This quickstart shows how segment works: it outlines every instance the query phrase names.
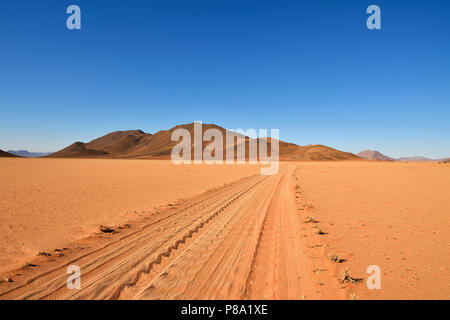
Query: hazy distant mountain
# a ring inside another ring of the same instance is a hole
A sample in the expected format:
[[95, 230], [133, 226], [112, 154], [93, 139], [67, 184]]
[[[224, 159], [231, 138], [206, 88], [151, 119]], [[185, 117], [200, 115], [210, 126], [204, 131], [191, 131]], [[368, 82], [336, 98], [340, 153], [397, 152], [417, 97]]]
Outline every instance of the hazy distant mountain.
[[447, 159], [437, 159], [439, 160], [427, 158], [422, 156], [404, 157], [397, 158], [397, 159], [389, 157], [377, 151], [368, 150], [364, 150], [357, 154], [360, 158], [368, 160], [378, 160], [391, 161], [412, 162], [426, 162], [439, 161], [443, 161]]
[[51, 152], [30, 152], [26, 150], [9, 150], [6, 152], [13, 154], [24, 157], [42, 157], [51, 154]]
[[[151, 134], [139, 130], [119, 131], [113, 132], [87, 143], [80, 142], [76, 142], [62, 150], [49, 155], [46, 157], [61, 158], [137, 158], [160, 159], [170, 159], [172, 149], [179, 141], [171, 141], [171, 135], [173, 131], [180, 128], [185, 129], [193, 135], [194, 129], [194, 123], [189, 124], [179, 125], [168, 130], [164, 130]], [[280, 160], [360, 160], [360, 158], [351, 153], [341, 151], [322, 145], [317, 145], [299, 146], [295, 144], [279, 141], [279, 152]], [[202, 124], [202, 130], [213, 129], [219, 130], [222, 134], [226, 134], [227, 130], [214, 124]], [[252, 138], [245, 136], [245, 143], [246, 155], [248, 155], [249, 141]], [[237, 146], [236, 142], [232, 145], [226, 145], [224, 140], [224, 156], [226, 150]], [[270, 150], [271, 138], [268, 141], [268, 150]], [[206, 147], [207, 143], [203, 142], [202, 148]]]
[[363, 159], [372, 160], [392, 161], [395, 161], [395, 159], [389, 157], [383, 154], [378, 151], [374, 150], [365, 150], [360, 152], [356, 155]]
[[414, 156], [412, 157], [403, 157], [396, 159], [399, 161], [403, 161], [418, 162], [422, 162], [435, 161], [437, 160], [427, 158], [422, 156]]
[[0, 157], [20, 157], [20, 156], [7, 152], [6, 152], [2, 150], [0, 150]]

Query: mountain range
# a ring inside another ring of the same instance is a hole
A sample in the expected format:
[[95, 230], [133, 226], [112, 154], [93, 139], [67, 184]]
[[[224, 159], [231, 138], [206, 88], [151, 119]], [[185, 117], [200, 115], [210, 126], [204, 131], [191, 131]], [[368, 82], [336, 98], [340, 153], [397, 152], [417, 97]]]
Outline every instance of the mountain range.
[[440, 161], [444, 161], [448, 160], [448, 158], [444, 159], [432, 159], [421, 156], [405, 157], [401, 157], [396, 159], [394, 158], [389, 157], [375, 150], [365, 150], [358, 153], [357, 156], [363, 159], [370, 160], [392, 161], [409, 162], [425, 162]]
[[[140, 130], [116, 131], [86, 143], [80, 142], [76, 142], [65, 148], [45, 157], [58, 158], [123, 158], [170, 159], [173, 146], [178, 145], [178, 141], [171, 141], [172, 132], [177, 129], [186, 129], [193, 138], [194, 130], [194, 123], [176, 126], [168, 130], [159, 131], [154, 134], [146, 133]], [[313, 145], [301, 146], [283, 141], [279, 141], [279, 150], [280, 160], [359, 160], [359, 157], [351, 153], [341, 151], [322, 145]], [[209, 129], [217, 129], [224, 135], [223, 150], [224, 157], [228, 148], [237, 148], [236, 140], [233, 145], [226, 145], [225, 136], [227, 130], [214, 124], [202, 124], [202, 131], [204, 132]], [[249, 143], [250, 137], [244, 136], [246, 155], [248, 155]], [[268, 138], [268, 150], [271, 150], [271, 138]], [[203, 150], [211, 142], [203, 142], [202, 145]], [[192, 140], [191, 147], [194, 145]]]
[[438, 161], [441, 159], [436, 160], [428, 158], [421, 156], [413, 156], [411, 157], [401, 157], [397, 159], [397, 161], [401, 161], [406, 162], [406, 161], [417, 162], [425, 162], [434, 161]]
[[30, 158], [37, 157], [42, 157], [51, 154], [51, 152], [30, 152], [26, 150], [9, 150], [6, 152], [13, 154], [24, 157], [32, 157]]
[[[194, 137], [194, 123], [178, 125], [168, 130], [162, 130], [152, 134], [139, 130], [115, 131], [86, 143], [82, 142], [76, 142], [61, 150], [54, 153], [30, 152], [26, 150], [8, 150], [7, 152], [0, 150], [0, 157], [38, 157], [61, 158], [123, 158], [146, 159], [170, 159], [172, 148], [180, 142], [171, 140], [172, 133], [177, 129], [186, 129]], [[448, 161], [448, 159], [435, 160], [419, 156], [411, 157], [402, 157], [397, 159], [389, 157], [376, 150], [364, 150], [355, 155], [351, 153], [338, 150], [322, 145], [309, 145], [303, 146], [279, 140], [279, 152], [280, 160], [357, 160], [400, 161]], [[202, 124], [202, 132], [211, 129], [216, 129], [224, 135], [223, 148], [223, 156], [231, 148], [237, 149], [237, 140], [231, 145], [226, 145], [225, 136], [228, 130], [214, 124]], [[249, 142], [252, 138], [241, 135], [244, 139], [246, 154], [248, 160]], [[272, 138], [257, 138], [256, 140], [264, 139], [268, 140], [268, 149], [270, 154]], [[211, 142], [202, 142], [202, 151]], [[191, 150], [193, 150], [194, 141], [191, 141]]]
[[363, 159], [372, 160], [392, 161], [395, 161], [395, 159], [389, 157], [383, 154], [378, 151], [372, 150], [365, 150], [360, 152], [356, 155]]
[[7, 152], [6, 151], [0, 150], [0, 157], [20, 157], [20, 156]]

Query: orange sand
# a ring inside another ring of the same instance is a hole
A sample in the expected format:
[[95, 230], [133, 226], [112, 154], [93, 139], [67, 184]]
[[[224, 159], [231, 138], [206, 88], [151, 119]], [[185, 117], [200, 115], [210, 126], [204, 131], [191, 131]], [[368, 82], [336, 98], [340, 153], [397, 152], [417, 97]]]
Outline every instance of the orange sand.
[[173, 203], [179, 199], [192, 197], [212, 188], [237, 180], [243, 177], [259, 173], [259, 167], [247, 165], [195, 166], [173, 165], [171, 161], [64, 159], [22, 159], [0, 158], [0, 271], [22, 265], [28, 258], [36, 256], [39, 251], [50, 250], [72, 240], [82, 238], [98, 230], [99, 225], [114, 225], [136, 219], [139, 215], [156, 207]]
[[[0, 299], [448, 299], [450, 295], [449, 217], [450, 213], [450, 165], [434, 163], [396, 163], [363, 161], [341, 162], [284, 162], [275, 176], [260, 176], [258, 166], [241, 165], [225, 166], [175, 166], [169, 161], [119, 160], [0, 159], [0, 266], [6, 280], [0, 281]], [[82, 269], [81, 290], [69, 290], [66, 286], [68, 264], [75, 264]], [[366, 268], [374, 264], [381, 268], [381, 290], [368, 290]], [[341, 283], [340, 274], [345, 268], [353, 279], [362, 279], [357, 283]], [[119, 232], [105, 234], [97, 231], [100, 224], [112, 226]], [[334, 262], [329, 260], [329, 253], [337, 253], [342, 261]], [[53, 249], [68, 246], [62, 255]], [[35, 257], [39, 251], [46, 251], [49, 255]], [[23, 267], [25, 261], [33, 263]]]
[[[327, 252], [335, 252], [348, 261], [333, 266], [338, 277], [342, 269], [347, 268], [352, 276], [364, 279], [360, 284], [350, 286], [349, 292], [361, 299], [450, 299], [450, 165], [434, 163], [345, 162], [333, 163], [302, 163], [298, 165], [297, 178], [301, 189], [300, 198], [314, 205], [308, 214], [320, 221], [320, 227], [328, 234], [318, 237], [314, 240], [330, 246]], [[366, 284], [367, 276], [366, 270], [369, 265], [378, 265], [381, 269], [381, 290], [368, 290]]]

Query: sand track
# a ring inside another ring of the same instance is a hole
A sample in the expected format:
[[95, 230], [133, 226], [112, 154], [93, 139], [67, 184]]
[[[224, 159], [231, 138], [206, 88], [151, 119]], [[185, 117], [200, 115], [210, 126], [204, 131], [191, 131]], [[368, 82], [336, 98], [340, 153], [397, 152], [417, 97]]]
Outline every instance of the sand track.
[[[253, 176], [214, 190], [187, 202], [175, 209], [162, 212], [143, 226], [93, 249], [45, 272], [33, 272], [20, 284], [3, 291], [0, 295], [0, 299], [254, 299], [299, 299], [303, 296], [300, 275], [305, 265], [302, 261], [300, 239], [294, 234], [300, 223], [292, 196], [289, 181], [293, 167], [284, 167], [276, 176]], [[81, 270], [81, 290], [68, 290], [66, 283], [68, 276], [66, 270], [68, 265], [78, 265]]]
[[[97, 230], [73, 241], [71, 229], [63, 225], [57, 229], [59, 242], [49, 247], [38, 245], [39, 254], [28, 255], [21, 267], [13, 265], [0, 274], [0, 299], [353, 299], [448, 298], [448, 208], [449, 172], [446, 164], [414, 164], [363, 162], [356, 163], [289, 163], [283, 162], [277, 175], [265, 177], [250, 171], [231, 177], [229, 173], [218, 175], [226, 184], [210, 183], [200, 195], [188, 197], [136, 214], [134, 219], [126, 215], [123, 221], [105, 220], [117, 233], [102, 233]], [[381, 270], [381, 290], [369, 290], [366, 285], [367, 267], [376, 264]], [[67, 289], [67, 266], [75, 265], [81, 268], [81, 290]], [[41, 230], [50, 221], [48, 217], [35, 226], [35, 222], [4, 215], [10, 225], [21, 221]], [[8, 236], [31, 238], [22, 230], [13, 228]], [[143, 198], [153, 196], [146, 185], [138, 190]], [[358, 282], [350, 283], [341, 280], [345, 270]], [[176, 185], [186, 195], [186, 181], [180, 179]], [[55, 235], [49, 231], [40, 231], [40, 237], [50, 239]], [[168, 165], [157, 162], [152, 175]], [[61, 233], [65, 233], [69, 241], [61, 242]], [[109, 207], [98, 214], [106, 218]], [[43, 243], [39, 237], [31, 237], [33, 241]], [[124, 163], [112, 163], [113, 168]], [[177, 189], [175, 198], [181, 196]], [[199, 174], [195, 172], [186, 179]]]

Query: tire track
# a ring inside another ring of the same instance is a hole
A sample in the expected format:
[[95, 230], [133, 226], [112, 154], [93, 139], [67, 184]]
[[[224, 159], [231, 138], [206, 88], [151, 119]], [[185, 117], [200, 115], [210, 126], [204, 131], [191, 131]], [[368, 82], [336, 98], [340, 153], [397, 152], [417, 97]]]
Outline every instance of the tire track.
[[[297, 213], [291, 179], [293, 167], [286, 164], [275, 176], [253, 176], [214, 190], [187, 202], [177, 210], [169, 209], [156, 215], [142, 227], [76, 258], [47, 272], [32, 275], [25, 284], [0, 294], [0, 299], [302, 299], [306, 293], [317, 292], [310, 279], [302, 276], [311, 272], [311, 263], [303, 253], [305, 245], [299, 234], [301, 223]], [[81, 273], [81, 290], [68, 290], [66, 268], [69, 264], [79, 265]], [[309, 297], [320, 298], [320, 293]]]
[[[163, 213], [159, 218], [140, 229], [87, 254], [81, 256], [55, 269], [33, 277], [27, 280], [25, 284], [1, 294], [0, 299], [42, 299], [93, 298], [97, 297], [108, 298], [118, 295], [116, 287], [109, 297], [105, 292], [111, 292], [111, 282], [105, 281], [108, 277], [113, 280], [123, 274], [127, 274], [126, 285], [131, 285], [137, 281], [142, 273], [147, 273], [154, 264], [160, 263], [162, 257], [169, 255], [171, 250], [177, 247], [189, 237], [191, 237], [208, 222], [219, 214], [231, 203], [263, 180], [259, 175], [241, 180], [231, 185], [213, 191], [201, 197], [192, 201], [176, 212], [170, 211]], [[79, 265], [82, 271], [82, 290], [68, 290], [66, 286], [67, 275], [64, 269], [70, 264]], [[142, 267], [142, 262], [146, 263], [146, 267]], [[119, 288], [124, 286], [120, 283]]]
[[138, 284], [137, 292], [123, 298], [144, 299], [227, 299], [239, 297], [245, 289], [245, 284], [242, 280], [249, 271], [250, 261], [248, 251], [252, 252], [257, 244], [257, 236], [261, 227], [263, 215], [269, 203], [274, 190], [272, 181], [279, 177], [271, 177], [243, 196], [234, 206], [203, 234], [181, 251], [177, 253], [176, 257], [167, 262], [165, 267], [152, 279], [144, 284]]

